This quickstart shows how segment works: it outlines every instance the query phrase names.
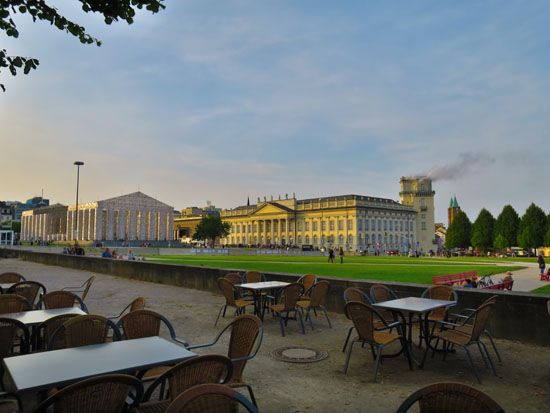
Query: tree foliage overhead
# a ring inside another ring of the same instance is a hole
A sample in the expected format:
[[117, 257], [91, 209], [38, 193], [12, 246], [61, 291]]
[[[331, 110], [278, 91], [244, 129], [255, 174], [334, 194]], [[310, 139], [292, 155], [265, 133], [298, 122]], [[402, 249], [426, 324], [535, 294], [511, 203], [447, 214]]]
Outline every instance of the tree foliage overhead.
[[522, 217], [519, 225], [518, 240], [518, 244], [520, 247], [528, 249], [537, 248], [543, 245], [547, 224], [547, 217], [543, 210], [539, 207], [532, 203], [527, 209], [525, 213]]
[[223, 222], [219, 216], [209, 215], [204, 217], [203, 217], [197, 226], [193, 235], [193, 240], [202, 240], [206, 241], [211, 240], [214, 245], [216, 238], [225, 237], [229, 233], [231, 226], [228, 222]]
[[[41, 20], [49, 23], [58, 29], [78, 38], [81, 43], [101, 45], [100, 41], [88, 33], [85, 28], [61, 15], [55, 7], [51, 6], [51, 0], [0, 0], [0, 30], [10, 37], [18, 38], [20, 34], [14, 19], [17, 14], [30, 16], [34, 22]], [[165, 8], [164, 0], [78, 0], [82, 5], [82, 10], [87, 13], [99, 13], [103, 15], [105, 23], [109, 25], [116, 21], [123, 20], [129, 24], [133, 23], [137, 9], [145, 9], [155, 14]], [[5, 49], [0, 49], [0, 73], [6, 67], [14, 77], [22, 69], [24, 74], [28, 74], [32, 70], [37, 68], [39, 61], [33, 57], [10, 56]], [[0, 88], [5, 92], [5, 87], [0, 82]]]
[[487, 210], [484, 207], [480, 212], [476, 220], [472, 226], [472, 232], [471, 243], [473, 247], [475, 247], [482, 252], [486, 252], [490, 248], [493, 246], [493, 235], [495, 220], [491, 213]]
[[467, 248], [470, 246], [471, 234], [471, 228], [472, 224], [467, 216], [464, 211], [460, 211], [456, 216], [447, 231], [445, 245], [447, 249], [458, 248]]
[[[506, 205], [495, 221], [494, 229], [495, 247], [501, 249], [517, 246], [517, 240], [519, 224], [520, 220], [519, 216], [515, 210], [511, 205]], [[497, 247], [497, 239], [500, 235], [500, 241]]]

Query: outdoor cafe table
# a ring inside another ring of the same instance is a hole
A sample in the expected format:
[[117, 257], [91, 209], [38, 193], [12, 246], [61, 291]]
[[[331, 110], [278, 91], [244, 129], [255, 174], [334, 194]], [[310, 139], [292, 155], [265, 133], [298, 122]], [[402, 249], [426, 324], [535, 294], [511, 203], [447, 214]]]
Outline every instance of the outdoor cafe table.
[[7, 386], [10, 391], [15, 391], [19, 393], [36, 392], [66, 385], [88, 378], [99, 375], [113, 373], [132, 373], [139, 370], [144, 370], [163, 365], [170, 365], [196, 356], [196, 354], [173, 342], [157, 336], [137, 339], [120, 341], [63, 349], [4, 358], [3, 363]]
[[81, 309], [77, 307], [69, 307], [67, 308], [52, 309], [40, 310], [34, 310], [12, 313], [2, 314], [1, 317], [14, 319], [28, 326], [34, 326], [42, 323], [53, 317], [60, 315], [74, 314], [77, 315], [84, 315], [88, 314]]
[[10, 287], [14, 285], [14, 283], [1, 283], [0, 286], [0, 293], [4, 293], [8, 291]]
[[285, 287], [290, 284], [286, 282], [274, 281], [266, 281], [268, 282], [247, 283], [235, 285], [235, 287], [247, 290], [252, 292], [254, 301], [254, 313], [263, 320], [263, 313], [265, 306], [264, 300], [264, 296], [261, 292], [268, 291], [272, 291], [280, 289]]
[[450, 307], [456, 305], [456, 301], [439, 300], [419, 297], [409, 297], [386, 301], [373, 304], [376, 307], [388, 310], [401, 316], [403, 324], [407, 331], [404, 332], [410, 345], [412, 345], [412, 315], [418, 315], [420, 324], [420, 328], [422, 328], [425, 342], [427, 347], [430, 347], [430, 335], [428, 317], [430, 312], [436, 309], [444, 307]]

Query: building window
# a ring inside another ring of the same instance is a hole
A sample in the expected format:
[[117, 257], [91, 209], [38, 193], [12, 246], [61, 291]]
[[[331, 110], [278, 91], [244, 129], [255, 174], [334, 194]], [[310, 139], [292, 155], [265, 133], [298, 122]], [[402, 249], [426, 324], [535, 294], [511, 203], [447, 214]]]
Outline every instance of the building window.
[[344, 242], [344, 237], [343, 235], [339, 235], [339, 245], [342, 246], [343, 246]]
[[348, 230], [352, 230], [353, 228], [353, 220], [349, 219], [347, 222], [347, 228]]
[[379, 219], [377, 219], [377, 225], [378, 231], [381, 231], [382, 229], [382, 221]]
[[360, 232], [363, 228], [363, 222], [361, 218], [359, 221], [358, 219], [358, 229]]
[[426, 219], [426, 214], [424, 213], [421, 214], [421, 219]]
[[333, 231], [335, 226], [334, 222], [332, 219], [329, 223], [329, 227], [331, 231]]
[[297, 230], [300, 231], [302, 230], [302, 221], [298, 221], [297, 224]]
[[309, 245], [310, 240], [309, 235], [306, 235], [305, 238], [305, 244], [308, 245]]
[[338, 230], [343, 230], [344, 228], [343, 229], [344, 225], [344, 221], [342, 220], [338, 220]]
[[309, 222], [307, 221], [305, 222], [304, 223], [304, 229], [305, 231], [309, 231]]
[[389, 221], [389, 230], [392, 231], [393, 231], [393, 221]]
[[426, 222], [421, 222], [421, 230], [425, 230], [427, 229], [426, 224]]
[[317, 235], [313, 235], [313, 245], [318, 245], [318, 240]]
[[326, 231], [326, 221], [322, 221], [321, 224], [321, 229], [322, 231]]
[[298, 235], [297, 240], [298, 244], [301, 244], [302, 240], [302, 239], [301, 235]]
[[348, 237], [348, 244], [349, 246], [353, 245], [353, 237], [354, 236], [350, 235]]
[[413, 221], [410, 221], [409, 224], [409, 231], [413, 232], [411, 231], [413, 231]]
[[312, 230], [314, 231], [318, 231], [318, 223], [319, 222], [315, 221], [313, 222], [312, 223]]

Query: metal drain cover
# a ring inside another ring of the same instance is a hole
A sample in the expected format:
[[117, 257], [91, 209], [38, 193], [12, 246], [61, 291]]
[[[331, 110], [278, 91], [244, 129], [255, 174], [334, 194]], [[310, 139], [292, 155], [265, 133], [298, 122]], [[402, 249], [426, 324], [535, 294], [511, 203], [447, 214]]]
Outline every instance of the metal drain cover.
[[310, 348], [302, 347], [290, 346], [276, 349], [271, 352], [271, 356], [276, 360], [294, 363], [311, 363], [323, 360], [328, 357], [328, 352]]

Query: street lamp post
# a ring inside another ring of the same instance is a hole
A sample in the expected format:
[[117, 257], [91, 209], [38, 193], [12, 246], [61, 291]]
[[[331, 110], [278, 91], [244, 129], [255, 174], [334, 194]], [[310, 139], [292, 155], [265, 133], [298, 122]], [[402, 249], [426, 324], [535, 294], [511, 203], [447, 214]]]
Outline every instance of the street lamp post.
[[75, 161], [74, 163], [77, 167], [77, 176], [76, 197], [76, 209], [75, 207], [76, 212], [76, 216], [74, 234], [74, 240], [77, 241], [78, 235], [78, 213], [79, 193], [79, 169], [81, 165], [84, 165], [84, 162], [80, 161]]

